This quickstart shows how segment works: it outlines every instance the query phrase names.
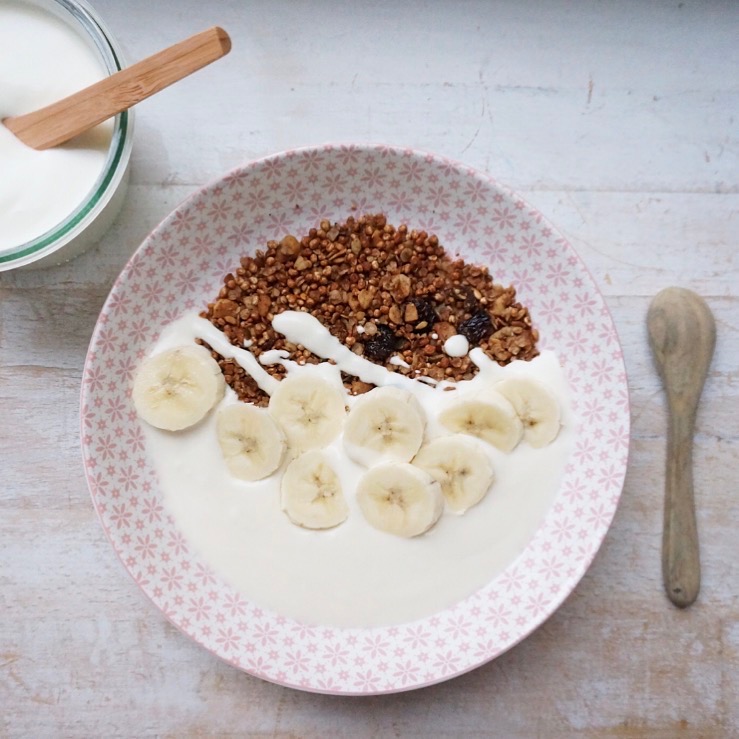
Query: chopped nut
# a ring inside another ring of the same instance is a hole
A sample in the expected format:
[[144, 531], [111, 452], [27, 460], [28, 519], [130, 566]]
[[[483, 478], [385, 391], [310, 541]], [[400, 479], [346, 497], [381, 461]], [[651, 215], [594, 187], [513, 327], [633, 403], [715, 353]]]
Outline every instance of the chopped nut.
[[260, 316], [265, 317], [269, 312], [272, 302], [270, 297], [266, 294], [261, 294], [258, 299], [257, 306], [257, 310]]
[[397, 305], [392, 305], [389, 310], [388, 316], [390, 321], [395, 324], [399, 324], [403, 322], [403, 315], [400, 309]]
[[504, 315], [506, 309], [507, 301], [507, 295], [504, 293], [498, 297], [494, 301], [492, 311], [494, 315]]
[[311, 267], [312, 263], [308, 260], [301, 256], [299, 256], [296, 260], [294, 265], [296, 270], [303, 271]]
[[396, 302], [401, 303], [405, 301], [409, 296], [411, 292], [411, 279], [406, 275], [401, 273], [394, 276], [389, 283], [389, 289]]
[[366, 309], [370, 306], [372, 302], [374, 297], [375, 291], [374, 289], [367, 289], [360, 291], [357, 297], [360, 308]]
[[356, 380], [351, 383], [351, 392], [356, 395], [363, 394], [374, 388], [374, 386], [359, 380]]
[[218, 299], [214, 305], [212, 311], [212, 316], [215, 318], [222, 318], [225, 316], [235, 314], [239, 308], [238, 304], [231, 300], [227, 299]]
[[282, 240], [278, 249], [279, 253], [285, 256], [290, 256], [292, 257], [297, 256], [300, 250], [300, 243], [293, 235], [286, 235]]
[[440, 342], [444, 342], [452, 336], [456, 334], [456, 330], [454, 326], [447, 322], [444, 321], [434, 324], [433, 329], [438, 334]]
[[416, 307], [413, 303], [410, 303], [405, 306], [404, 316], [406, 323], [415, 323], [418, 319], [418, 311]]

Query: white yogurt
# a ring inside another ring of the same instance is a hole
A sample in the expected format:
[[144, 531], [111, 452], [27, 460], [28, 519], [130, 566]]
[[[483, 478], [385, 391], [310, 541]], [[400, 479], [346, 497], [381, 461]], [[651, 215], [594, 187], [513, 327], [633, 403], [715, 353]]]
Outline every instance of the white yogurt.
[[402, 367], [408, 369], [410, 369], [411, 366], [406, 362], [398, 355], [394, 355], [389, 358], [389, 363], [395, 366]]
[[[85, 199], [103, 170], [113, 131], [113, 121], [108, 121], [65, 145], [44, 151], [37, 151], [24, 145], [0, 123], [0, 163], [2, 174], [0, 178], [0, 255], [39, 236], [57, 225], [73, 212]], [[29, 112], [41, 108], [104, 78], [107, 74], [102, 62], [92, 48], [68, 25], [48, 12], [17, 2], [0, 0], [0, 119]]]
[[[253, 483], [240, 481], [230, 476], [222, 459], [215, 431], [215, 412], [194, 428], [177, 435], [145, 427], [147, 449], [156, 469], [167, 506], [187, 538], [213, 568], [254, 603], [300, 621], [324, 625], [369, 627], [410, 621], [447, 608], [485, 585], [522, 551], [541, 522], [556, 493], [574, 440], [574, 423], [567, 383], [556, 356], [549, 351], [529, 362], [514, 362], [503, 369], [475, 348], [469, 354], [480, 370], [474, 380], [457, 383], [452, 393], [447, 382], [433, 387], [390, 371], [352, 353], [308, 313], [285, 312], [275, 317], [273, 327], [293, 342], [337, 363], [299, 366], [280, 350], [260, 355], [262, 364], [282, 363], [289, 372], [319, 373], [325, 378], [340, 384], [340, 372], [347, 372], [379, 386], [399, 385], [414, 393], [427, 415], [427, 438], [446, 433], [436, 419], [440, 411], [462, 395], [482, 393], [493, 381], [513, 375], [535, 376], [554, 390], [562, 405], [562, 429], [555, 442], [542, 449], [531, 449], [524, 441], [508, 455], [486, 446], [497, 478], [485, 499], [462, 516], [446, 512], [429, 532], [413, 539], [401, 539], [370, 527], [356, 504], [355, 487], [364, 469], [347, 458], [340, 438], [326, 450], [343, 486], [350, 512], [347, 521], [330, 531], [309, 531], [293, 525], [279, 507], [279, 477]], [[152, 353], [201, 338], [243, 366], [270, 393], [275, 382], [250, 352], [233, 347], [207, 320], [188, 314], [164, 329]], [[237, 402], [235, 394], [229, 389], [222, 403]], [[348, 406], [356, 400], [347, 394]]]
[[445, 341], [443, 345], [443, 349], [446, 354], [451, 357], [463, 357], [469, 352], [469, 343], [466, 337], [458, 334], [452, 336]]

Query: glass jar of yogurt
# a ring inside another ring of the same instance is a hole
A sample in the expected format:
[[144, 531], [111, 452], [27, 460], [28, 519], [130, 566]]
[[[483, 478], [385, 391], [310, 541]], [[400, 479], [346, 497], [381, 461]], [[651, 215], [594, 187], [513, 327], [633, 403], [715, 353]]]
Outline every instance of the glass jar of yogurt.
[[[0, 271], [29, 267], [50, 266], [68, 261], [99, 241], [112, 222], [122, 205], [127, 183], [133, 131], [132, 111], [126, 111], [63, 146], [39, 152], [22, 144], [9, 130], [0, 125]], [[120, 49], [97, 13], [83, 0], [0, 0], [0, 119], [40, 109], [123, 68]]]

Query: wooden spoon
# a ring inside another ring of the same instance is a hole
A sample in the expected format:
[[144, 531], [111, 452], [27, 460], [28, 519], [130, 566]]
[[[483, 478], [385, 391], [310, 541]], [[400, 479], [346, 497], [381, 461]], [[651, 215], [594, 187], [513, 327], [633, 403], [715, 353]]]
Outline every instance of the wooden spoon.
[[227, 33], [219, 27], [214, 27], [188, 38], [51, 105], [27, 114], [6, 118], [1, 122], [28, 146], [40, 150], [56, 146], [67, 141], [225, 55], [230, 51], [231, 42]]
[[660, 292], [653, 300], [649, 308], [647, 319], [650, 343], [658, 370], [665, 388], [669, 407], [662, 556], [663, 581], [669, 599], [677, 606], [683, 608], [695, 602], [700, 588], [699, 548], [694, 503], [692, 468], [692, 444], [697, 408], [714, 350], [716, 333], [713, 315], [703, 299], [689, 290], [672, 287]]

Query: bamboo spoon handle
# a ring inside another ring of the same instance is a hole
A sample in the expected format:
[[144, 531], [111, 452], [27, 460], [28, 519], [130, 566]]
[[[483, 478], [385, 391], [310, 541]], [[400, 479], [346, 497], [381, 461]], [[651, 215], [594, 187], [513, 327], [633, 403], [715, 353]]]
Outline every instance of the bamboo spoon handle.
[[145, 99], [227, 54], [232, 46], [228, 33], [218, 27], [214, 27], [186, 39], [116, 73], [76, 93], [39, 110], [3, 120], [3, 124], [28, 146], [41, 150], [62, 144], [107, 119]]
[[700, 590], [700, 558], [694, 499], [692, 457], [694, 414], [690, 418], [671, 407], [668, 425], [662, 554], [662, 565], [664, 585], [668, 598], [679, 607], [686, 607], [694, 602]]

